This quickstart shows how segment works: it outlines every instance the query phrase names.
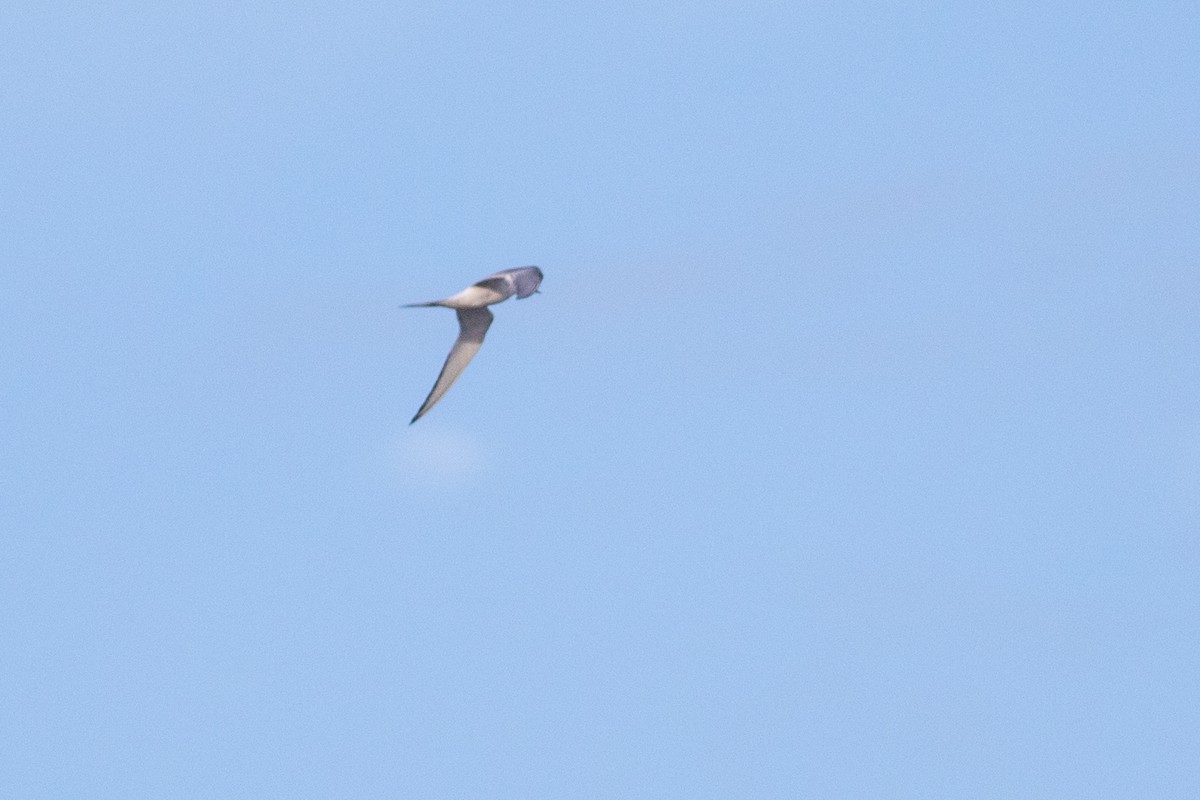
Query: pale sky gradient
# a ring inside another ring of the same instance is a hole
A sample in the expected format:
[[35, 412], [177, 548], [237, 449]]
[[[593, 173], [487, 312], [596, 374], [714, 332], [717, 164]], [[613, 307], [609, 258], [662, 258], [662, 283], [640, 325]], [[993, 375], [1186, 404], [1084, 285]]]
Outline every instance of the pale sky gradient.
[[[6, 7], [0, 45], [0, 796], [18, 798], [248, 797], [757, 798], [1193, 798], [1200, 792], [1200, 224], [1200, 11], [1195, 3], [525, 3], [17, 4]], [[500, 306], [484, 349], [437, 408], [409, 428], [457, 332], [452, 312], [397, 306], [445, 295], [502, 268], [541, 265], [542, 294]]]

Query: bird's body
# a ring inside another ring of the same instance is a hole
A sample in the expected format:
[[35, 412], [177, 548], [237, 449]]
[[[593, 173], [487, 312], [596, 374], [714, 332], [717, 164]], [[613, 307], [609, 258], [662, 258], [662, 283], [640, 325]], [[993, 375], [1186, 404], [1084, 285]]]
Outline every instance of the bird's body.
[[450, 352], [432, 390], [410, 423], [414, 423], [432, 408], [448, 390], [481, 347], [484, 337], [494, 317], [487, 307], [516, 295], [520, 300], [536, 293], [543, 278], [543, 272], [536, 266], [527, 266], [498, 272], [445, 299], [424, 303], [410, 304], [406, 307], [445, 307], [455, 309], [460, 325], [460, 334]]

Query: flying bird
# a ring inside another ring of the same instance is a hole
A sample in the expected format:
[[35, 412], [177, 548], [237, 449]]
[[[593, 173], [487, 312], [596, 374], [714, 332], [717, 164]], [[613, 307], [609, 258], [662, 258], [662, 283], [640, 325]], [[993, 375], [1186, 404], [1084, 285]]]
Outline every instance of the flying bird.
[[526, 266], [498, 272], [445, 299], [423, 303], [408, 304], [404, 307], [445, 307], [455, 309], [460, 327], [460, 332], [430, 393], [410, 423], [414, 423], [430, 410], [450, 388], [481, 347], [486, 333], [493, 320], [493, 315], [487, 306], [501, 302], [515, 295], [521, 300], [537, 292], [544, 275], [537, 266]]

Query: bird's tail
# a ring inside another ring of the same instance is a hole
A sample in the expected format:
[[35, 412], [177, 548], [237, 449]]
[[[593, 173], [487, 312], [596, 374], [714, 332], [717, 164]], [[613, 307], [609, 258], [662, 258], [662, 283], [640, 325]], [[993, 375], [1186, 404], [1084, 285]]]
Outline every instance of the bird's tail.
[[440, 301], [431, 301], [422, 303], [404, 304], [399, 307], [405, 308], [424, 307], [434, 307], [439, 306], [443, 303]]

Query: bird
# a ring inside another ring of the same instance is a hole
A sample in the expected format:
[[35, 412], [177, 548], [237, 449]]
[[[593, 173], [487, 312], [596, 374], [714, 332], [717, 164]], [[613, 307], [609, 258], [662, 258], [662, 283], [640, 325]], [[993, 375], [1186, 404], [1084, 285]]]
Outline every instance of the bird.
[[443, 307], [455, 309], [460, 327], [460, 332], [431, 391], [409, 424], [413, 424], [430, 410], [445, 394], [479, 350], [495, 315], [486, 307], [501, 302], [514, 295], [520, 300], [539, 292], [538, 288], [543, 279], [543, 273], [538, 266], [525, 266], [496, 272], [447, 298], [430, 302], [407, 304], [403, 307]]

